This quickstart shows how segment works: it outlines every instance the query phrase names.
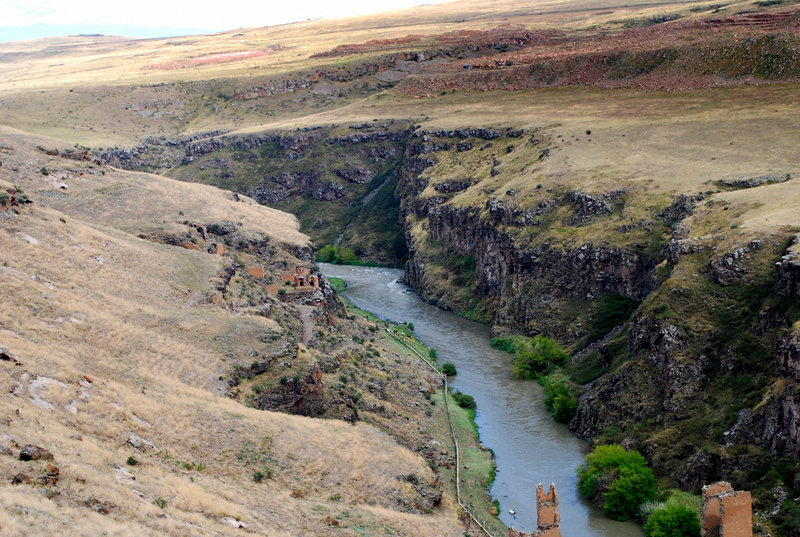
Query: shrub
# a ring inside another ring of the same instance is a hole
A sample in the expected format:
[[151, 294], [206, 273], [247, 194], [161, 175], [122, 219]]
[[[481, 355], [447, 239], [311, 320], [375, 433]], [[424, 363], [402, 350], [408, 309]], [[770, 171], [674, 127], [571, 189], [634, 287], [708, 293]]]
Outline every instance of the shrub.
[[594, 452], [586, 456], [584, 462], [578, 469], [578, 486], [581, 494], [601, 506], [605, 515], [616, 520], [628, 520], [635, 517], [643, 503], [656, 500], [655, 479], [643, 456], [638, 451], [627, 451], [620, 445], [597, 446]]
[[655, 510], [644, 525], [645, 537], [700, 537], [701, 533], [700, 521], [698, 515], [690, 509], [681, 505], [670, 505], [663, 509]]
[[542, 335], [538, 335], [531, 339], [529, 344], [517, 349], [514, 365], [514, 374], [517, 378], [524, 379], [537, 379], [546, 375], [553, 371], [555, 366], [562, 365], [568, 357], [567, 353], [563, 351], [557, 342]]
[[565, 379], [560, 376], [552, 375], [544, 378], [543, 382], [543, 386], [545, 397], [544, 401], [545, 405], [552, 415], [555, 420], [561, 423], [566, 423], [571, 420], [578, 408], [578, 399]]
[[473, 410], [477, 408], [477, 405], [473, 397], [473, 396], [465, 394], [459, 391], [453, 392], [453, 398], [457, 404], [461, 407], [469, 410]]
[[330, 245], [326, 245], [319, 251], [316, 259], [320, 262], [325, 262], [330, 263], [335, 261], [336, 255], [336, 247]]
[[445, 362], [441, 367], [442, 372], [446, 375], [449, 376], [455, 376], [457, 373], [456, 367], [453, 363], [447, 362]]
[[800, 505], [791, 500], [784, 502], [779, 512], [775, 515], [774, 520], [778, 527], [789, 537], [795, 537], [800, 536]]
[[127, 459], [126, 463], [131, 466], [134, 466], [138, 464], [138, 460], [132, 456], [131, 456]]
[[255, 470], [252, 475], [253, 481], [257, 483], [261, 483], [265, 479], [272, 479], [272, 471], [269, 469], [264, 470], [266, 471]]
[[338, 249], [338, 258], [337, 263], [345, 264], [349, 264], [357, 261], [356, 255], [352, 249], [346, 247]]
[[428, 354], [430, 359], [435, 360], [438, 358], [438, 353], [436, 349], [432, 348], [430, 348]]
[[490, 340], [490, 346], [496, 349], [505, 351], [514, 355], [522, 345], [522, 343], [526, 338], [519, 336], [510, 336], [508, 337], [495, 337]]

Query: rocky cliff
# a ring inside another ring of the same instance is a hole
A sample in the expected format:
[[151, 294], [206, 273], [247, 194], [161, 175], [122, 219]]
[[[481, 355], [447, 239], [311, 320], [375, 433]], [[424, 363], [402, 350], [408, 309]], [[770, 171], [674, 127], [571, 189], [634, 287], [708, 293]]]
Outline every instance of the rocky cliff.
[[[798, 422], [800, 343], [787, 332], [798, 319], [798, 273], [795, 253], [786, 247], [790, 232], [780, 230], [766, 235], [722, 232], [689, 239], [690, 229], [733, 216], [708, 193], [675, 195], [656, 201], [635, 188], [612, 188], [584, 191], [562, 180], [512, 189], [501, 170], [508, 163], [501, 157], [519, 151], [519, 140], [504, 133], [494, 140], [484, 166], [463, 180], [451, 171], [469, 156], [429, 132], [427, 146], [435, 149], [420, 160], [418, 151], [407, 151], [397, 191], [410, 252], [405, 280], [430, 302], [491, 324], [496, 334], [546, 334], [576, 352], [601, 335], [609, 335], [576, 355], [567, 368], [580, 404], [570, 427], [579, 436], [601, 442], [620, 442], [646, 453], [653, 467], [680, 487], [694, 488], [717, 479], [727, 479], [756, 491], [757, 502], [768, 502], [777, 479], [757, 480], [757, 467], [785, 464], [797, 468], [798, 455]], [[607, 313], [602, 304], [613, 296], [642, 303], [632, 318], [611, 332], [597, 333]], [[552, 140], [535, 144], [541, 161], [559, 146]]]

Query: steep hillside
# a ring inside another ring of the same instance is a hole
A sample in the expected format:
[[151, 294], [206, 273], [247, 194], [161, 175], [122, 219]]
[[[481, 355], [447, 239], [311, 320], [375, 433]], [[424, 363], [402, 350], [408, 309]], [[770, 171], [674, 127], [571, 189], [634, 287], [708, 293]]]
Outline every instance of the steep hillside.
[[[0, 443], [3, 460], [0, 519], [3, 535], [82, 535], [102, 531], [117, 535], [183, 535], [189, 533], [294, 535], [299, 531], [317, 536], [348, 531], [422, 535], [462, 535], [451, 496], [441, 488], [425, 460], [397, 442], [423, 450], [430, 421], [414, 403], [434, 382], [418, 364], [377, 341], [360, 372], [379, 384], [388, 374], [410, 377], [384, 392], [379, 410], [370, 392], [346, 405], [333, 380], [354, 362], [366, 360], [349, 335], [370, 334], [367, 326], [348, 319], [325, 281], [318, 291], [289, 287], [274, 293], [266, 289], [269, 279], [308, 261], [307, 238], [298, 232], [295, 218], [209, 187], [178, 183], [157, 176], [118, 171], [93, 162], [62, 157], [72, 151], [61, 142], [5, 130], [0, 134], [2, 201], [0, 216], [4, 305], [0, 318], [0, 367], [4, 368]], [[304, 397], [314, 416], [328, 410], [333, 418], [346, 410], [349, 421], [313, 419], [251, 408], [273, 408], [252, 394], [281, 394], [277, 387], [310, 373], [324, 360], [325, 373], [315, 377], [315, 393]], [[360, 420], [358, 414], [376, 424], [389, 424], [397, 413], [414, 414], [413, 428], [391, 427], [394, 438]], [[199, 227], [203, 226], [217, 253], [203, 252]], [[376, 363], [383, 353], [396, 359], [389, 368]], [[22, 456], [31, 446], [44, 448], [29, 461]], [[258, 274], [242, 274], [243, 268], [259, 268]], [[397, 393], [404, 386], [415, 393]]]

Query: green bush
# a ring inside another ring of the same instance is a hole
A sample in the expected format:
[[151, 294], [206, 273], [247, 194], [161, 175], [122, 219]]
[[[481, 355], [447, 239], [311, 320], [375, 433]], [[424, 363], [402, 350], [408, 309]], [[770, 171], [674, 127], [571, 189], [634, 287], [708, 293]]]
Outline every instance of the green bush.
[[551, 375], [543, 379], [543, 387], [545, 395], [544, 401], [545, 405], [552, 415], [555, 420], [561, 423], [566, 423], [571, 420], [578, 408], [578, 398], [573, 392], [567, 381], [561, 376]]
[[459, 391], [455, 391], [453, 394], [453, 398], [457, 404], [461, 407], [469, 410], [473, 410], [477, 408], [477, 405], [473, 397], [473, 396], [465, 394]]
[[687, 507], [680, 505], [670, 505], [665, 508], [654, 511], [647, 521], [644, 525], [645, 537], [700, 537], [701, 533], [700, 521], [698, 515], [693, 511]]
[[777, 525], [787, 537], [800, 537], [800, 505], [794, 502], [791, 499], [784, 503], [780, 511], [775, 515], [774, 520]]
[[354, 264], [358, 259], [354, 251], [350, 248], [345, 247], [340, 248], [330, 245], [325, 245], [317, 254], [315, 261], [339, 264]]
[[338, 256], [337, 263], [346, 264], [350, 264], [357, 261], [357, 257], [353, 250], [347, 247], [338, 249]]
[[490, 346], [496, 349], [505, 351], [514, 355], [517, 351], [517, 345], [516, 343], [519, 337], [495, 337], [490, 340]]
[[438, 356], [438, 353], [436, 349], [432, 348], [430, 348], [428, 354], [430, 359], [431, 358], [433, 360], [437, 360]]
[[456, 367], [453, 363], [447, 362], [445, 362], [441, 367], [442, 372], [446, 375], [449, 376], [455, 376], [457, 373]]
[[332, 263], [336, 258], [336, 247], [330, 245], [326, 245], [318, 252], [317, 257], [317, 261], [322, 262]]
[[518, 347], [514, 364], [514, 374], [517, 378], [524, 379], [536, 379], [545, 376], [553, 371], [556, 366], [561, 365], [566, 361], [568, 357], [567, 353], [563, 351], [557, 342], [542, 335], [538, 335], [531, 339], [529, 343], [521, 347]]
[[586, 456], [584, 462], [578, 469], [578, 486], [581, 494], [601, 506], [605, 515], [616, 520], [630, 520], [636, 516], [642, 503], [656, 500], [655, 479], [643, 456], [638, 451], [627, 451], [620, 445], [597, 446], [594, 452]]

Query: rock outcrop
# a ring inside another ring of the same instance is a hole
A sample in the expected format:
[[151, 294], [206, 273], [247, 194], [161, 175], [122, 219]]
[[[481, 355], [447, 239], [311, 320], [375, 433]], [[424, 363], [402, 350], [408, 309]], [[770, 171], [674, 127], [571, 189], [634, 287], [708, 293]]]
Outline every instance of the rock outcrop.
[[[475, 296], [492, 304], [495, 324], [509, 331], [534, 332], [542, 331], [543, 315], [554, 301], [578, 299], [614, 293], [642, 300], [655, 287], [654, 268], [658, 260], [638, 245], [618, 248], [587, 243], [577, 247], [565, 248], [546, 242], [535, 245], [524, 244], [492, 222], [483, 220], [478, 210], [441, 205], [428, 211], [429, 236], [431, 240], [448, 245], [454, 255], [474, 256], [475, 268], [473, 283]], [[459, 305], [448, 298], [446, 286], [427, 275], [427, 260], [424, 252], [415, 247], [411, 238], [412, 252], [406, 267], [406, 281], [430, 301], [448, 309], [459, 309]], [[553, 326], [550, 333], [566, 333], [564, 329]]]

